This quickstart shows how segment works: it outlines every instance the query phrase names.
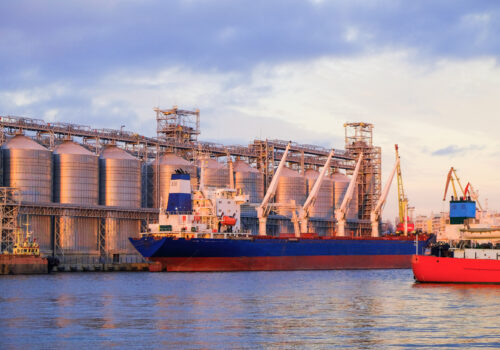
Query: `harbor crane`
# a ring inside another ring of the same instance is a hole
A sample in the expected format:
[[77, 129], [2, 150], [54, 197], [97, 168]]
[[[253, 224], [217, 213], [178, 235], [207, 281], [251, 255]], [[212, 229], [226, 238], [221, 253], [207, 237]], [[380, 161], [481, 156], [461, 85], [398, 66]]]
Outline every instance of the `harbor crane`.
[[314, 184], [312, 189], [302, 208], [299, 211], [299, 218], [298, 218], [300, 225], [300, 232], [304, 233], [308, 232], [308, 225], [310, 213], [311, 208], [315, 205], [316, 199], [325, 176], [329, 168], [331, 160], [334, 154], [334, 150], [332, 149], [328, 156], [328, 157], [323, 168]]
[[345, 236], [345, 228], [347, 208], [352, 198], [354, 191], [354, 186], [355, 188], [357, 178], [360, 168], [363, 157], [363, 153], [360, 153], [359, 157], [350, 182], [346, 192], [343, 199], [341, 206], [337, 209], [335, 209], [335, 218], [337, 222], [337, 236], [341, 236], [341, 237]]
[[479, 201], [477, 191], [474, 191], [472, 184], [468, 183], [464, 189], [462, 185], [454, 167], [451, 167], [448, 173], [444, 192], [443, 201], [445, 201], [449, 186], [451, 182], [453, 193], [453, 197], [455, 200], [459, 200], [459, 196], [457, 195], [457, 191], [455, 181], [458, 185], [464, 198], [467, 198], [467, 194], [470, 193], [470, 197], [475, 201], [480, 211], [483, 211], [482, 207]]
[[382, 210], [386, 202], [387, 197], [389, 192], [392, 181], [396, 172], [399, 167], [400, 160], [399, 157], [396, 157], [396, 161], [394, 166], [387, 181], [380, 197], [375, 207], [370, 214], [372, 233], [371, 235], [374, 237], [380, 237], [379, 230], [379, 221], [381, 216]]
[[405, 194], [402, 176], [400, 163], [399, 148], [397, 144], [395, 144], [395, 148], [397, 164], [397, 171], [398, 193], [398, 200], [399, 218], [399, 222], [396, 229], [397, 232], [403, 232], [406, 236], [410, 230], [410, 232], [414, 231], [414, 224], [408, 222], [408, 199]]
[[[259, 236], [265, 236], [267, 233], [266, 226], [267, 222], [267, 218], [271, 210], [272, 206], [270, 202], [272, 198], [275, 194], [277, 187], [279, 178], [283, 168], [285, 166], [287, 155], [291, 146], [291, 142], [289, 142], [281, 159], [277, 169], [273, 177], [266, 193], [261, 203], [257, 208], [257, 214], [259, 222]], [[294, 218], [292, 218], [297, 236], [297, 220]], [[295, 207], [292, 211], [293, 216], [296, 216]]]

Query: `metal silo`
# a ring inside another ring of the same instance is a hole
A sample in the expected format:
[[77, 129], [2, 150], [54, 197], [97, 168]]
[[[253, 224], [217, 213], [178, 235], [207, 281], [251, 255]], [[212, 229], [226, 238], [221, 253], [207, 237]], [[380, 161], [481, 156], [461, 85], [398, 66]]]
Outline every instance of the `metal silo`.
[[[141, 204], [141, 168], [140, 161], [125, 151], [113, 145], [104, 148], [99, 158], [100, 178], [100, 204], [108, 206], [115, 206], [129, 208], [139, 208]], [[127, 253], [135, 253], [134, 249], [127, 239], [132, 236], [138, 236], [140, 229], [140, 224], [138, 220], [109, 218], [106, 221], [106, 248], [107, 252], [112, 254]]]
[[161, 204], [166, 208], [168, 201], [171, 176], [178, 168], [188, 172], [191, 177], [191, 184], [193, 188], [197, 188], [197, 169], [192, 163], [174, 154], [170, 153], [164, 155], [159, 158], [159, 164], [155, 161], [152, 165], [154, 197], [154, 205], [157, 209]]
[[[310, 211], [310, 216], [320, 218], [331, 218], [333, 215], [333, 182], [330, 176], [325, 176], [322, 183], [314, 205]], [[319, 172], [314, 170], [307, 170], [305, 173], [305, 177], [307, 182], [308, 196], [311, 191], [313, 187], [319, 176]]]
[[[284, 167], [278, 182], [276, 193], [276, 202], [278, 203], [289, 204], [291, 200], [294, 200], [297, 206], [301, 206], [304, 204], [306, 197], [306, 182], [305, 178], [296, 171], [289, 168]], [[288, 216], [291, 214], [291, 211], [287, 209], [282, 209], [278, 208], [277, 211], [278, 214]]]
[[100, 204], [108, 206], [115, 206], [131, 208], [139, 208], [141, 204], [141, 170], [140, 161], [125, 151], [113, 145], [105, 147], [99, 158], [100, 192]]
[[[54, 166], [54, 202], [83, 205], [97, 205], [99, 196], [98, 165], [98, 157], [81, 146], [71, 141], [67, 141], [55, 147], [53, 152]], [[59, 226], [60, 247], [67, 253], [96, 254], [98, 249], [98, 219], [94, 218], [61, 216], [57, 218]]]
[[224, 165], [220, 163], [214, 159], [204, 159], [197, 162], [201, 170], [201, 162], [204, 162], [205, 171], [204, 176], [204, 185], [212, 187], [221, 188], [229, 187], [229, 169]]
[[238, 160], [234, 162], [233, 169], [234, 169], [235, 185], [236, 190], [241, 190], [245, 194], [249, 195], [249, 203], [259, 203], [262, 201], [264, 194], [264, 187], [263, 174], [258, 170], [252, 167], [244, 161]]
[[[47, 203], [51, 202], [52, 198], [52, 159], [51, 152], [33, 140], [22, 135], [17, 135], [5, 143], [2, 147], [3, 158], [4, 162], [4, 185], [8, 187], [14, 187], [20, 189], [20, 200], [24, 202]], [[42, 252], [47, 253], [51, 252], [53, 247], [51, 239], [51, 222], [49, 216], [23, 215], [20, 220], [21, 223], [27, 225], [39, 244]]]

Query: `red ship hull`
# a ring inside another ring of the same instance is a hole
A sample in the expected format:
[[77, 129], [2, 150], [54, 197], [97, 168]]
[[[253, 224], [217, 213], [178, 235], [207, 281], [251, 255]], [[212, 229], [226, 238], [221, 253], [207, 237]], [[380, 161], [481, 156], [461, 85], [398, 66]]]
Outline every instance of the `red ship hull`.
[[439, 283], [491, 283], [500, 284], [500, 260], [479, 259], [447, 258], [432, 256], [414, 256], [412, 258], [412, 267], [415, 278], [418, 282]]
[[161, 263], [162, 271], [181, 272], [231, 271], [245, 271], [312, 270], [353, 269], [406, 269], [411, 267], [411, 255], [368, 255], [364, 256], [354, 255], [340, 255], [338, 256], [277, 256], [271, 257], [154, 257], [149, 259]]
[[48, 274], [48, 259], [37, 256], [21, 255], [4, 254], [0, 254], [0, 275], [15, 274]]

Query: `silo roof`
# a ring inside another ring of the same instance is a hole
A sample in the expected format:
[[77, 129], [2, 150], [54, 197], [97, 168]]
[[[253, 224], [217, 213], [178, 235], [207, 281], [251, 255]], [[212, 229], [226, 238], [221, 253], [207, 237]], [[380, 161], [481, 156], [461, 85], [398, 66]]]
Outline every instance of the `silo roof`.
[[233, 163], [233, 168], [235, 172], [250, 172], [259, 173], [259, 170], [252, 167], [247, 163], [241, 160], [238, 160]]
[[286, 167], [284, 167], [281, 172], [280, 177], [301, 177], [301, 176], [298, 171], [296, 171]]
[[168, 153], [163, 155], [159, 158], [160, 164], [185, 165], [183, 166], [192, 165], [189, 161], [183, 158], [172, 153]]
[[106, 146], [100, 155], [100, 158], [109, 159], [122, 159], [137, 160], [137, 158], [136, 158], [124, 150], [115, 146]]
[[94, 155], [93, 153], [86, 149], [82, 146], [74, 142], [70, 141], [66, 141], [56, 146], [53, 152], [55, 154], [73, 154], [90, 155]]
[[23, 135], [16, 135], [5, 143], [2, 147], [2, 148], [7, 149], [24, 149], [41, 150], [48, 151], [48, 149], [44, 147], [30, 138]]

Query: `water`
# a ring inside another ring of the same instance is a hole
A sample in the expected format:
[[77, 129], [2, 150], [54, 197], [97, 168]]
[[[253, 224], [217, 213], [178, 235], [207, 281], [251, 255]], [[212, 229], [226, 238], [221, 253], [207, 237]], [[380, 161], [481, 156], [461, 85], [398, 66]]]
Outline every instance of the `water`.
[[151, 348], [155, 349], [176, 348], [198, 349], [215, 348], [350, 348], [354, 349], [428, 347], [455, 348], [500, 347], [500, 286], [442, 285], [414, 285], [411, 270], [374, 270], [368, 271], [258, 272], [226, 273], [71, 273], [46, 276], [0, 276], [0, 349], [32, 348], [50, 349], [89, 348]]

